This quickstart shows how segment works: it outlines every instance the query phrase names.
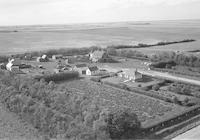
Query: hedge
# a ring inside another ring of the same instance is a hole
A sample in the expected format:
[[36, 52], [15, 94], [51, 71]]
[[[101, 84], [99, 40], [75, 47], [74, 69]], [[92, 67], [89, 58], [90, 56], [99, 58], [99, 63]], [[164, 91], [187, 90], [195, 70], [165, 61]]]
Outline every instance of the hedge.
[[34, 79], [38, 80], [43, 79], [48, 82], [51, 81], [60, 81], [74, 79], [79, 77], [79, 73], [74, 71], [69, 71], [71, 72], [64, 72], [52, 74], [39, 76], [35, 76]]

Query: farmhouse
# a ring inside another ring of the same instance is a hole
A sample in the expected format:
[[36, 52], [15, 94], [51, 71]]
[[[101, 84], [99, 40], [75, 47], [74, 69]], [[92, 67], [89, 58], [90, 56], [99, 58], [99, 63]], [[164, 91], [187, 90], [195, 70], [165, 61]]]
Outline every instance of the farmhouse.
[[48, 60], [48, 59], [47, 55], [42, 55], [42, 57], [37, 57], [37, 62], [47, 62]]
[[97, 66], [90, 66], [92, 67], [88, 67], [88, 69], [86, 71], [86, 75], [93, 75], [99, 72], [99, 70]]
[[134, 69], [128, 69], [126, 70], [121, 71], [123, 72], [118, 73], [118, 76], [126, 79], [134, 82], [138, 82], [143, 80], [143, 76], [142, 73], [138, 72], [137, 69], [133, 70]]
[[63, 59], [63, 55], [52, 55], [52, 59], [55, 60], [59, 59]]
[[48, 61], [48, 58], [46, 54], [43, 54], [41, 58], [46, 61]]
[[17, 58], [12, 58], [14, 59], [9, 59], [9, 61], [7, 65], [6, 64], [6, 69], [10, 71], [12, 71], [12, 69], [17, 69], [18, 66], [18, 70], [20, 65], [21, 65], [21, 60]]
[[108, 58], [108, 54], [104, 51], [100, 51], [99, 50], [95, 51], [89, 54], [89, 59], [93, 62], [97, 62], [101, 60], [107, 59]]
[[78, 74], [83, 74], [84, 75], [85, 74], [86, 76], [86, 71], [88, 68], [86, 64], [79, 64], [75, 65], [73, 69], [74, 71], [78, 71], [80, 73]]

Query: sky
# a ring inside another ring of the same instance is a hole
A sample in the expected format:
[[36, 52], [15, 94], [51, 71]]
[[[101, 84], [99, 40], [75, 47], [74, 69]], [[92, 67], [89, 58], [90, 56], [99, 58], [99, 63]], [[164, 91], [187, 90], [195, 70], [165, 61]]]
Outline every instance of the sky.
[[161, 20], [165, 20], [188, 19], [196, 19], [200, 18], [200, 0], [0, 0], [0, 25], [24, 25], [47, 24], [64, 24], [79, 23], [102, 22], [107, 22], [130, 21], [138, 21]]

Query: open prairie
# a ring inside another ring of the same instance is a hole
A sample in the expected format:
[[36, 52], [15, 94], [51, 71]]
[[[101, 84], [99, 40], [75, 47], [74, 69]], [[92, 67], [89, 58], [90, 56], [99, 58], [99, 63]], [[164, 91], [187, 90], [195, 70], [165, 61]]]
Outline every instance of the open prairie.
[[0, 54], [7, 54], [23, 52], [29, 51], [42, 50], [54, 48], [66, 48], [89, 47], [95, 45], [105, 47], [108, 45], [129, 44], [146, 43], [150, 44], [161, 41], [170, 41], [188, 39], [194, 39], [198, 41], [187, 43], [170, 45], [138, 49], [144, 51], [152, 51], [175, 50], [179, 50], [183, 51], [194, 50], [199, 49], [200, 43], [199, 39], [200, 37], [200, 20], [179, 20], [177, 21], [160, 21], [140, 22], [133, 22], [111, 23], [85, 24], [63, 25], [52, 25], [24, 26], [4, 27], [0, 27], [0, 50], [1, 50]]

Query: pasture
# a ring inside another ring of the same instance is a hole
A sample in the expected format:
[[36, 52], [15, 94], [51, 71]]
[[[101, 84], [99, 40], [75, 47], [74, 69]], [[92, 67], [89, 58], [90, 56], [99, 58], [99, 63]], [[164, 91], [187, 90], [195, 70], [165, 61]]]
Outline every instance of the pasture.
[[[148, 22], [151, 24], [134, 24], [134, 22], [128, 22], [104, 24], [92, 24], [84, 25], [86, 24], [74, 25], [60, 25], [34, 26], [4, 27], [0, 27], [0, 40], [1, 44], [0, 48], [1, 50], [0, 54], [10, 54], [24, 52], [43, 50], [55, 48], [77, 48], [95, 46], [100, 46], [105, 47], [109, 45], [131, 45], [139, 43], [144, 43], [149, 44], [156, 43], [160, 41], [174, 41], [186, 39], [193, 39], [198, 40], [194, 42], [179, 44], [148, 48], [138, 49], [139, 50], [148, 52], [155, 51], [161, 51], [176, 50], [185, 51], [194, 50], [198, 49], [200, 43], [198, 39], [199, 39], [200, 35], [199, 20], [181, 20], [179, 21], [154, 21]], [[9, 31], [16, 30], [19, 32], [3, 32], [7, 30]]]

